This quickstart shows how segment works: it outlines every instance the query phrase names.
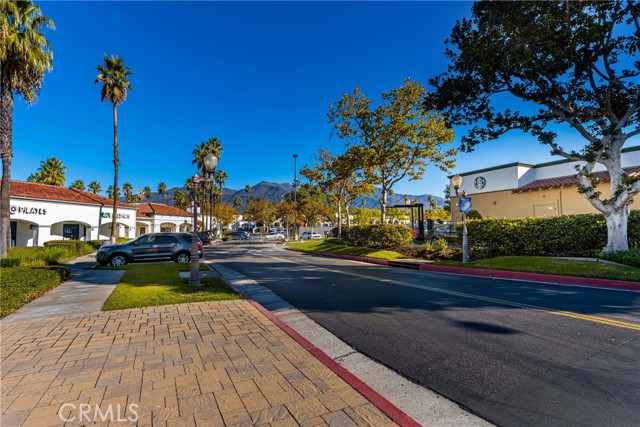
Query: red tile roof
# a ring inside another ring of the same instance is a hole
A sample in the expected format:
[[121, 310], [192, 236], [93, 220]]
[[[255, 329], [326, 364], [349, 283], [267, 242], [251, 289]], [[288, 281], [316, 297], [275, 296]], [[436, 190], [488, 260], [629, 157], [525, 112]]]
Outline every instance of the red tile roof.
[[181, 209], [163, 204], [152, 203], [141, 203], [137, 204], [138, 208], [138, 217], [150, 217], [155, 215], [159, 215], [182, 216], [191, 217], [193, 214], [190, 213]]
[[[512, 193], [517, 193], [529, 191], [572, 186], [578, 186], [578, 181], [575, 175], [566, 175], [568, 176], [557, 177], [545, 179], [537, 180], [523, 186], [517, 189], [512, 190]], [[640, 166], [632, 166], [624, 169], [630, 177], [640, 177]], [[607, 171], [593, 172], [594, 177], [598, 178], [602, 182], [606, 182], [610, 181], [610, 177]]]
[[[11, 181], [11, 197], [17, 197], [42, 200], [47, 200], [67, 202], [98, 205], [112, 206], [112, 199], [84, 191], [72, 189], [66, 187], [12, 180]], [[118, 201], [118, 206], [132, 209], [136, 209], [136, 205]]]

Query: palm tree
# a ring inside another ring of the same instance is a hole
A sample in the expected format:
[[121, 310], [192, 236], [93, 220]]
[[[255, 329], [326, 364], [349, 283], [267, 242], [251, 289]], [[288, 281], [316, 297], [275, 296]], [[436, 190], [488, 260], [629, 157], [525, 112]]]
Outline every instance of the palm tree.
[[71, 184], [69, 188], [78, 190], [85, 191], [86, 188], [85, 187], [84, 181], [83, 181], [79, 179], [77, 180], [76, 180]]
[[[204, 159], [208, 154], [212, 154], [219, 158], [221, 153], [223, 150], [220, 140], [216, 137], [211, 137], [205, 142], [200, 142], [192, 152], [194, 159], [191, 163], [197, 165], [200, 173], [204, 176], [206, 172], [204, 168]], [[203, 184], [202, 201], [200, 205], [204, 208], [206, 191]], [[211, 183], [209, 192], [211, 205], [213, 201], [213, 186]], [[210, 223], [208, 228], [211, 228]]]
[[93, 181], [89, 184], [88, 189], [88, 190], [94, 194], [96, 194], [103, 191], [102, 190], [100, 183], [97, 181]]
[[190, 204], [190, 199], [188, 195], [181, 189], [178, 189], [174, 194], [174, 206], [180, 209], [186, 209]]
[[16, 1], [0, 0], [0, 153], [2, 160], [2, 180], [0, 184], [0, 258], [5, 258], [10, 244], [10, 210], [11, 162], [13, 154], [12, 139], [12, 119], [14, 100], [14, 93], [22, 95], [27, 103], [32, 103], [41, 89], [45, 72], [52, 70], [53, 53], [47, 40], [41, 32], [45, 29], [54, 29], [54, 24], [52, 20], [43, 16], [39, 7], [35, 6], [32, 0]]
[[239, 208], [241, 205], [242, 207], [243, 202], [242, 198], [238, 195], [236, 195], [233, 201], [233, 204], [234, 208]]
[[107, 194], [110, 199], [116, 198], [116, 199], [120, 197], [120, 188], [118, 188], [116, 194], [115, 192], [115, 195], [113, 189], [115, 188], [111, 185], [110, 185], [107, 190]]
[[[115, 56], [111, 56], [103, 55], [104, 65], [99, 65], [96, 67], [99, 72], [94, 83], [102, 83], [101, 96], [101, 101], [106, 101], [111, 102], [113, 107], [114, 147], [114, 182], [113, 187], [118, 188], [118, 170], [119, 166], [118, 147], [117, 120], [117, 106], [126, 100], [127, 94], [132, 87], [128, 79], [133, 74], [129, 67], [125, 66], [122, 58]], [[115, 244], [117, 229], [117, 198], [113, 197], [113, 205], [111, 235], [111, 242]]]
[[163, 198], [163, 203], [166, 204], [166, 200], [167, 188], [166, 184], [164, 182], [160, 182], [162, 183], [159, 183], [157, 191]]
[[121, 188], [123, 192], [125, 201], [129, 203], [136, 197], [133, 194], [133, 186], [129, 183], [128, 182], [123, 184]]
[[62, 162], [54, 157], [45, 159], [47, 160], [41, 162], [37, 172], [31, 175], [27, 179], [28, 182], [34, 182], [38, 183], [59, 186], [63, 186], [66, 180], [65, 173], [67, 169]]
[[152, 195], [152, 191], [150, 187], [149, 186], [145, 186], [142, 191], [142, 196], [143, 194], [144, 198], [149, 199]]

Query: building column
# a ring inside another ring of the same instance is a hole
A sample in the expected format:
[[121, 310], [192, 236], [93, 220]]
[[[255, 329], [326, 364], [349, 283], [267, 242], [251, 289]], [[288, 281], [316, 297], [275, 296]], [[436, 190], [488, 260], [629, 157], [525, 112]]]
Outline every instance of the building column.
[[37, 233], [38, 238], [37, 245], [39, 246], [43, 246], [46, 241], [52, 240], [51, 235], [51, 226], [49, 225], [39, 225], [37, 230], [38, 234]]

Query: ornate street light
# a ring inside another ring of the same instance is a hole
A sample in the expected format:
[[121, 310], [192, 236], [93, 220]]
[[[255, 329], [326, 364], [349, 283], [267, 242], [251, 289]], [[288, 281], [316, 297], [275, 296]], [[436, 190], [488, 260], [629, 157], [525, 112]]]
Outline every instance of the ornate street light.
[[297, 210], [297, 170], [296, 163], [298, 155], [297, 154], [293, 154], [294, 164], [294, 178], [293, 182], [294, 194], [294, 240], [297, 240], [298, 236]]
[[[460, 201], [462, 198], [466, 199], [466, 192], [462, 191], [462, 196], [458, 201], [463, 220], [463, 239], [462, 243], [463, 263], [469, 262], [469, 248], [467, 227], [466, 216], [466, 210], [462, 209]], [[462, 176], [457, 174], [451, 178], [451, 183], [453, 184], [455, 191], [457, 197], [458, 195], [458, 191], [462, 183]]]
[[205, 173], [205, 177], [199, 177], [196, 173], [193, 177], [192, 180], [194, 184], [194, 196], [193, 227], [191, 251], [190, 279], [189, 284], [195, 286], [200, 286], [199, 258], [198, 245], [197, 218], [197, 214], [198, 208], [197, 203], [198, 183], [203, 182], [213, 182], [214, 180], [213, 173], [218, 163], [218, 158], [211, 153], [206, 155], [203, 160]]

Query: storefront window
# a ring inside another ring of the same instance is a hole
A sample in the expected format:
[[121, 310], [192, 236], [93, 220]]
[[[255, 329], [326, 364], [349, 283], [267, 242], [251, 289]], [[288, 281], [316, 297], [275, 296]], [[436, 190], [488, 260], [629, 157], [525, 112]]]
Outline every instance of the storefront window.
[[68, 239], [79, 239], [79, 225], [77, 224], [64, 224], [63, 227], [63, 238]]

